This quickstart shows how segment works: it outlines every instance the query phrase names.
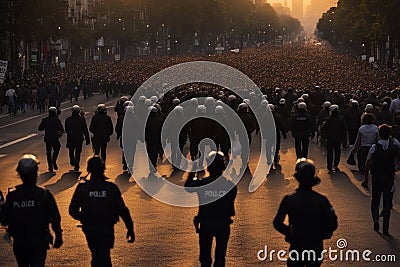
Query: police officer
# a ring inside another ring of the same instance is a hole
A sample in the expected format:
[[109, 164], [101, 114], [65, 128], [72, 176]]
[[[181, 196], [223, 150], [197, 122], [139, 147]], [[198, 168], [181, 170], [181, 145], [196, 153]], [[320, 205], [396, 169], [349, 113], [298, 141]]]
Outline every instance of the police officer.
[[90, 124], [89, 131], [93, 134], [92, 143], [95, 155], [100, 155], [100, 152], [102, 158], [105, 163], [106, 160], [106, 153], [107, 145], [110, 140], [110, 136], [112, 135], [114, 130], [111, 118], [107, 114], [107, 110], [105, 104], [99, 104], [97, 108], [96, 114], [93, 116]]
[[[20, 160], [17, 167], [17, 171], [22, 181], [21, 185], [16, 186], [15, 190], [10, 192], [5, 203], [0, 212], [0, 220], [1, 224], [8, 227], [8, 231], [13, 240], [13, 250], [19, 267], [32, 266], [45, 266], [46, 255], [49, 248], [49, 244], [52, 244], [54, 248], [59, 248], [63, 244], [60, 214], [55, 200], [53, 196], [49, 191], [36, 186], [38, 174], [38, 166], [39, 162], [35, 156], [31, 155], [24, 155]], [[54, 245], [49, 229], [50, 222], [55, 235]]]
[[163, 121], [159, 114], [159, 110], [155, 107], [151, 106], [149, 108], [150, 114], [146, 123], [145, 130], [145, 138], [147, 153], [148, 153], [150, 174], [152, 175], [156, 173], [157, 161], [157, 157], [160, 152], [162, 146], [161, 141], [161, 133]]
[[359, 107], [359, 104], [357, 100], [353, 100], [350, 102], [350, 106], [349, 108], [344, 114], [344, 118], [346, 123], [346, 127], [348, 134], [349, 146], [354, 146], [359, 128], [361, 127], [361, 120], [362, 112]]
[[327, 168], [329, 172], [333, 172], [333, 169], [338, 172], [339, 168], [338, 166], [340, 161], [341, 149], [341, 144], [345, 143], [346, 137], [347, 132], [346, 131], [345, 122], [343, 118], [340, 114], [339, 106], [335, 104], [330, 106], [330, 115], [321, 127], [322, 133], [323, 131], [327, 141]]
[[[299, 186], [295, 193], [284, 197], [281, 203], [273, 222], [274, 228], [285, 236], [285, 240], [290, 243], [290, 251], [297, 251], [297, 253], [292, 253], [296, 259], [288, 259], [287, 266], [320, 266], [322, 262], [323, 240], [331, 238], [332, 234], [337, 228], [337, 218], [333, 208], [326, 197], [312, 190], [312, 187], [320, 183], [320, 179], [316, 175], [316, 170], [313, 161], [302, 158], [297, 161], [294, 177], [299, 181]], [[312, 250], [316, 254], [310, 253], [304, 253], [304, 258], [302, 252], [306, 250]], [[289, 225], [284, 224], [286, 214], [289, 218]], [[298, 259], [295, 255], [299, 255]]]
[[295, 142], [296, 155], [298, 159], [307, 157], [308, 154], [309, 138], [313, 138], [315, 135], [315, 123], [311, 116], [307, 111], [307, 106], [304, 102], [300, 102], [297, 106], [298, 111], [290, 119], [290, 126]]
[[103, 266], [106, 267], [112, 266], [110, 252], [114, 245], [114, 226], [118, 221], [121, 216], [127, 229], [127, 236], [128, 242], [133, 243], [135, 239], [134, 228], [133, 222], [130, 213], [123, 200], [119, 189], [115, 184], [107, 181], [104, 174], [105, 168], [104, 161], [98, 156], [94, 156], [89, 159], [87, 163], [87, 172], [91, 175], [90, 180], [78, 185], [71, 200], [69, 208], [69, 213], [74, 219], [79, 220], [82, 224], [82, 229], [86, 237], [88, 245], [92, 255], [91, 267]]
[[46, 144], [46, 151], [48, 167], [48, 172], [53, 172], [53, 167], [55, 171], [59, 169], [57, 163], [56, 163], [61, 146], [59, 139], [64, 131], [64, 129], [60, 120], [57, 115], [57, 111], [56, 107], [49, 107], [49, 117], [43, 118], [38, 128], [39, 131], [45, 131], [44, 140]]
[[176, 171], [178, 170], [182, 161], [182, 157], [181, 155], [183, 152], [183, 148], [187, 140], [187, 137], [189, 133], [189, 128], [187, 123], [186, 125], [186, 119], [184, 115], [184, 110], [182, 106], [176, 106], [173, 110], [171, 115], [173, 116], [170, 122], [166, 126], [166, 135], [167, 133], [166, 140], [170, 143], [171, 147], [171, 162], [173, 165], [173, 170]]
[[[230, 224], [234, 221], [230, 218], [235, 215], [234, 203], [237, 193], [237, 187], [233, 183], [222, 176], [223, 172], [226, 167], [225, 155], [221, 152], [212, 151], [207, 157], [209, 177], [201, 179], [194, 180], [195, 173], [191, 171], [185, 183], [186, 190], [189, 192], [196, 192], [198, 196], [200, 204], [198, 214], [194, 220], [196, 231], [199, 235], [200, 251], [200, 262], [202, 267], [211, 267], [212, 262], [211, 251], [214, 236], [216, 240], [215, 256], [214, 267], [225, 266], [225, 258], [230, 232]], [[208, 185], [218, 179], [218, 183], [210, 186], [212, 188], [207, 188]], [[216, 191], [216, 194], [208, 194], [206, 190]], [[223, 192], [223, 195], [218, 193]]]
[[[128, 108], [131, 108], [133, 112], [133, 103], [130, 101], [125, 101], [122, 107], [123, 109], [123, 113], [116, 112], [119, 113], [117, 120], [116, 126], [115, 127], [115, 131], [117, 135], [116, 139], [120, 141], [120, 148], [123, 148], [122, 142], [123, 124], [125, 117], [125, 113]], [[125, 172], [128, 168], [125, 158], [123, 149], [122, 151], [122, 161], [123, 169]]]
[[124, 103], [129, 100], [128, 99], [126, 96], [122, 96], [117, 102], [114, 108], [114, 110], [117, 114], [118, 117], [124, 115]]
[[384, 124], [379, 127], [379, 132], [380, 140], [370, 148], [367, 158], [365, 170], [365, 180], [363, 183], [364, 188], [368, 183], [368, 177], [370, 170], [372, 175], [372, 194], [371, 209], [374, 226], [374, 231], [379, 231], [379, 210], [381, 195], [383, 195], [383, 235], [389, 235], [389, 223], [394, 189], [395, 171], [395, 160], [400, 159], [400, 145], [398, 141], [391, 138], [391, 126]]
[[80, 114], [81, 111], [79, 105], [74, 105], [72, 108], [72, 115], [66, 119], [65, 124], [65, 128], [67, 135], [67, 142], [66, 146], [69, 150], [70, 165], [74, 167], [74, 171], [78, 172], [80, 168], [80, 156], [81, 154], [83, 141], [86, 140], [86, 145], [90, 145], [90, 138], [85, 118]]
[[[282, 119], [279, 113], [275, 112], [275, 106], [272, 104], [268, 104], [270, 110], [271, 110], [274, 120], [275, 124], [276, 136], [276, 143], [275, 148], [274, 163], [275, 167], [279, 164], [280, 158], [279, 151], [280, 153], [281, 143], [281, 134], [284, 139], [288, 138], [287, 137], [286, 131], [283, 125]], [[266, 116], [265, 112], [264, 111], [264, 116]], [[260, 117], [264, 119], [266, 118], [264, 117]], [[266, 146], [267, 148], [268, 150], [268, 146]]]

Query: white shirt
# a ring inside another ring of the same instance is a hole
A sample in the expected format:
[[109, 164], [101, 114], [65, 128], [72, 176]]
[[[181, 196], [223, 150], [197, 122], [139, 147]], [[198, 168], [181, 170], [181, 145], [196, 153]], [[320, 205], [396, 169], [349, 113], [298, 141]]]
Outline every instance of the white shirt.
[[390, 105], [389, 110], [392, 113], [400, 113], [400, 99], [398, 98], [397, 98], [393, 100]]
[[379, 131], [378, 127], [374, 124], [370, 124], [368, 125], [362, 125], [359, 129], [357, 139], [361, 138], [360, 139], [360, 145], [361, 147], [366, 146], [371, 146], [376, 143], [379, 138]]

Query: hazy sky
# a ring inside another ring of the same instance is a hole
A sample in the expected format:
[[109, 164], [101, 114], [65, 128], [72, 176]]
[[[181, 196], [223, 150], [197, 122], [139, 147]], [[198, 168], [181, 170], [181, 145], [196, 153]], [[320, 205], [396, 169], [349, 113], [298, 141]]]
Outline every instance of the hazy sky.
[[[284, 1], [285, 0], [267, 0], [267, 2], [272, 4], [273, 3], [282, 3], [283, 5]], [[304, 0], [304, 8], [306, 8], [309, 4], [312, 1], [310, 0]], [[291, 7], [292, 1], [293, 0], [287, 0], [288, 6]]]

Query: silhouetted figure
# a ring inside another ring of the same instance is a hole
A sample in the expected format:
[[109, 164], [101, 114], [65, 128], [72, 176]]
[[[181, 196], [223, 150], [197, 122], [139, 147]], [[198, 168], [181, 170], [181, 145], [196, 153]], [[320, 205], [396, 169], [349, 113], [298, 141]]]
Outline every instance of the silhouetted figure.
[[72, 108], [72, 115], [66, 119], [65, 124], [65, 130], [67, 134], [67, 143], [66, 145], [69, 150], [70, 165], [74, 167], [74, 171], [78, 172], [80, 168], [80, 158], [82, 149], [83, 141], [86, 140], [86, 145], [90, 145], [90, 138], [85, 118], [80, 113], [81, 111], [79, 105], [74, 105]]
[[395, 171], [395, 160], [400, 158], [400, 143], [395, 139], [391, 139], [391, 126], [384, 124], [379, 127], [379, 132], [380, 140], [370, 148], [367, 158], [365, 170], [365, 180], [362, 185], [366, 187], [368, 183], [368, 175], [371, 170], [372, 177], [372, 193], [371, 210], [375, 231], [379, 231], [379, 209], [381, 196], [383, 195], [383, 210], [382, 214], [383, 218], [383, 234], [389, 235], [389, 223], [394, 189]]
[[53, 169], [58, 171], [58, 166], [56, 162], [58, 157], [61, 146], [59, 139], [64, 131], [64, 129], [60, 120], [57, 115], [57, 111], [56, 107], [49, 107], [49, 116], [43, 119], [38, 127], [38, 131], [45, 131], [44, 140], [46, 144], [46, 151], [48, 167], [48, 172], [53, 172]]
[[105, 166], [104, 161], [98, 156], [94, 156], [88, 160], [87, 167], [87, 172], [91, 175], [90, 180], [78, 185], [71, 200], [69, 208], [69, 213], [74, 219], [79, 220], [82, 224], [82, 229], [86, 237], [88, 245], [92, 255], [91, 267], [106, 267], [112, 266], [110, 252], [114, 245], [114, 226], [118, 221], [121, 216], [127, 229], [127, 233], [126, 237], [129, 243], [133, 243], [135, 239], [134, 228], [133, 222], [130, 213], [123, 200], [119, 188], [113, 183], [105, 181], [108, 179], [104, 176]]
[[92, 140], [93, 149], [95, 155], [100, 155], [105, 163], [106, 160], [106, 153], [107, 145], [110, 140], [110, 136], [112, 135], [114, 130], [111, 118], [107, 114], [107, 107], [103, 104], [99, 104], [96, 113], [92, 118], [90, 125], [89, 130], [93, 135]]
[[163, 120], [160, 115], [160, 110], [156, 107], [150, 106], [149, 109], [150, 113], [148, 118], [146, 122], [145, 131], [145, 138], [147, 154], [148, 154], [150, 174], [152, 175], [156, 173], [157, 162], [157, 158], [162, 148], [161, 139], [161, 133], [163, 122]]
[[296, 154], [297, 158], [307, 158], [308, 153], [309, 141], [310, 137], [314, 139], [315, 133], [315, 124], [311, 116], [307, 111], [307, 106], [304, 102], [300, 102], [297, 106], [298, 112], [293, 115], [290, 119], [290, 128], [293, 136], [295, 140], [295, 146]]
[[343, 143], [345, 143], [347, 131], [346, 130], [346, 126], [345, 122], [343, 118], [340, 114], [339, 107], [336, 105], [330, 105], [330, 116], [326, 120], [321, 127], [321, 131], [324, 132], [327, 142], [327, 168], [329, 172], [333, 172], [333, 168], [336, 171], [340, 171], [338, 166], [340, 162], [341, 151], [341, 147]]
[[[59, 248], [63, 244], [60, 214], [57, 205], [53, 196], [50, 192], [37, 186], [38, 168], [39, 163], [35, 156], [31, 155], [24, 155], [18, 163], [17, 171], [23, 183], [10, 192], [4, 205], [0, 210], [0, 220], [1, 224], [8, 227], [8, 232], [13, 239], [13, 250], [19, 267], [26, 267], [30, 266], [35, 267], [45, 266], [46, 255], [49, 248], [49, 244], [52, 244], [54, 248]], [[55, 234], [54, 245], [49, 229], [50, 223]]]
[[[333, 208], [326, 197], [312, 190], [312, 187], [320, 183], [320, 179], [316, 175], [315, 165], [312, 161], [303, 158], [298, 160], [296, 166], [295, 178], [299, 181], [299, 186], [295, 193], [290, 195], [285, 196], [280, 205], [278, 212], [273, 221], [274, 228], [285, 236], [285, 240], [290, 243], [290, 251], [297, 250], [299, 257], [295, 260], [288, 259], [287, 266], [301, 267], [306, 266], [320, 266], [322, 262], [323, 240], [331, 238], [332, 234], [337, 228], [337, 218]], [[313, 250], [315, 254], [304, 253], [305, 257], [302, 257], [302, 252], [306, 250]], [[288, 215], [289, 221], [289, 225], [284, 224], [285, 216]], [[292, 255], [296, 255], [294, 251]]]
[[212, 263], [211, 249], [214, 236], [216, 240], [215, 257], [214, 267], [225, 266], [225, 258], [230, 232], [230, 224], [234, 221], [230, 218], [235, 215], [234, 203], [237, 193], [237, 186], [222, 176], [223, 172], [226, 168], [225, 157], [223, 153], [212, 151], [207, 158], [208, 164], [208, 171], [211, 176], [201, 179], [194, 180], [195, 172], [190, 173], [185, 184], [187, 192], [196, 192], [199, 199], [199, 209], [198, 214], [194, 219], [196, 231], [199, 235], [200, 251], [200, 262], [202, 267], [209, 267]]

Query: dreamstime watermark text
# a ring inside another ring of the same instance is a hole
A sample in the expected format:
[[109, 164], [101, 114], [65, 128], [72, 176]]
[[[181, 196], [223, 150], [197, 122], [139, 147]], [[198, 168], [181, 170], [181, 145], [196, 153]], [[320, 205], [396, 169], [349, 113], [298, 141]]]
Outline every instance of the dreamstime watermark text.
[[396, 262], [397, 260], [395, 254], [374, 254], [373, 251], [367, 249], [363, 250], [353, 249], [347, 249], [348, 244], [346, 239], [341, 238], [336, 241], [336, 247], [330, 247], [319, 252], [312, 250], [305, 250], [301, 251], [291, 250], [290, 251], [269, 249], [265, 244], [264, 249], [257, 251], [257, 260], [265, 262], [273, 262], [278, 261], [282, 262], [291, 261], [321, 261], [344, 262]]

